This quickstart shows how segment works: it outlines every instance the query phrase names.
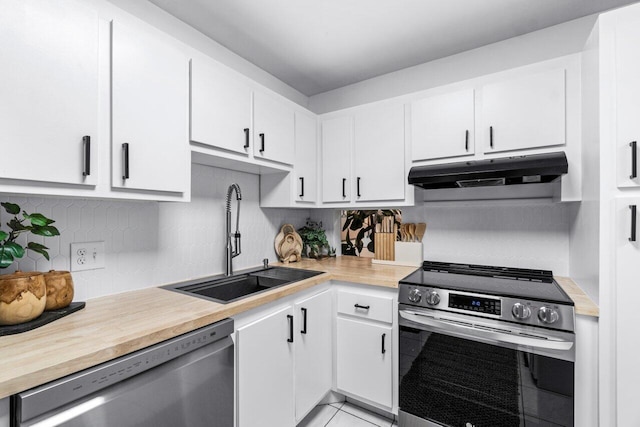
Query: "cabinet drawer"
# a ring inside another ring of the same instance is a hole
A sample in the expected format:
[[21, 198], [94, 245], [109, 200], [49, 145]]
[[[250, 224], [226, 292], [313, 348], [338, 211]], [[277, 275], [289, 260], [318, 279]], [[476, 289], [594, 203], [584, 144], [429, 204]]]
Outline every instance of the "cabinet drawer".
[[388, 323], [392, 323], [393, 315], [393, 298], [386, 297], [366, 295], [344, 291], [338, 291], [338, 313], [350, 315]]

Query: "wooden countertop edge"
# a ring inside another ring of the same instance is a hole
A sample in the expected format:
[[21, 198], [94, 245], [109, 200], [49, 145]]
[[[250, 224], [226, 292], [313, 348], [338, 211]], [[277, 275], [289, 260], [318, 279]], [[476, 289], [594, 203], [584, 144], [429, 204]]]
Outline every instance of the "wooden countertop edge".
[[[147, 288], [89, 300], [85, 309], [45, 326], [25, 333], [0, 337], [0, 352], [3, 368], [0, 372], [0, 399], [100, 364], [130, 353], [263, 305], [331, 280], [393, 288], [398, 288], [398, 282], [416, 268], [371, 264], [370, 260], [353, 257], [341, 257], [328, 260], [307, 260], [286, 266], [325, 272], [311, 278], [228, 304], [222, 304], [158, 288]], [[576, 314], [598, 316], [598, 307], [570, 278], [556, 277], [558, 282], [576, 304]], [[75, 354], [65, 356], [65, 349], [76, 348]], [[87, 340], [87, 336], [98, 336], [104, 339]], [[91, 345], [83, 351], [81, 346], [88, 341]], [[119, 307], [122, 313], [116, 312]]]

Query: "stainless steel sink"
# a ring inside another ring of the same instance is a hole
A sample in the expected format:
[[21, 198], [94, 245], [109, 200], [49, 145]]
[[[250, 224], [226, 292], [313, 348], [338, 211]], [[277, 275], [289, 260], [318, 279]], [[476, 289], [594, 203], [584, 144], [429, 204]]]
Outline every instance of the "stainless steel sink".
[[312, 277], [322, 273], [322, 272], [281, 267], [270, 267], [270, 268], [253, 271], [247, 273], [228, 276], [165, 286], [163, 288], [212, 300], [221, 303], [229, 303], [257, 293], [263, 292]]

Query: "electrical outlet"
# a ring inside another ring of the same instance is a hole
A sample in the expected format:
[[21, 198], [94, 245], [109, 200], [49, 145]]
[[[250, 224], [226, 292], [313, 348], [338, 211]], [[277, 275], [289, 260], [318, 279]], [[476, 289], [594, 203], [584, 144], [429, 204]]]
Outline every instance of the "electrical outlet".
[[97, 242], [75, 243], [71, 243], [71, 271], [79, 271], [105, 268], [105, 254], [104, 241]]

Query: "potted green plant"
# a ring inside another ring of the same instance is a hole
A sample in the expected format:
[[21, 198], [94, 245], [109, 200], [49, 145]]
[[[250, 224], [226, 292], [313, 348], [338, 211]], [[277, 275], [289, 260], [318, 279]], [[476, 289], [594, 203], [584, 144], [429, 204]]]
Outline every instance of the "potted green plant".
[[298, 233], [302, 239], [304, 245], [302, 253], [310, 258], [319, 258], [328, 254], [330, 249], [325, 231], [322, 227], [322, 223], [315, 222], [307, 220], [306, 225], [298, 230]]
[[[30, 321], [40, 316], [46, 307], [47, 299], [47, 288], [45, 274], [38, 272], [26, 272], [16, 271], [15, 273], [0, 275], [0, 325], [13, 325]], [[19, 236], [26, 233], [47, 237], [59, 235], [58, 229], [52, 225], [54, 221], [38, 213], [29, 214], [16, 204], [5, 202], [0, 204], [8, 214], [14, 216], [5, 224], [9, 227], [9, 231], [0, 230], [0, 270], [10, 267], [17, 259], [22, 258], [28, 249], [43, 255], [48, 261], [49, 257], [46, 246], [35, 242], [28, 242], [25, 247], [16, 242]]]

